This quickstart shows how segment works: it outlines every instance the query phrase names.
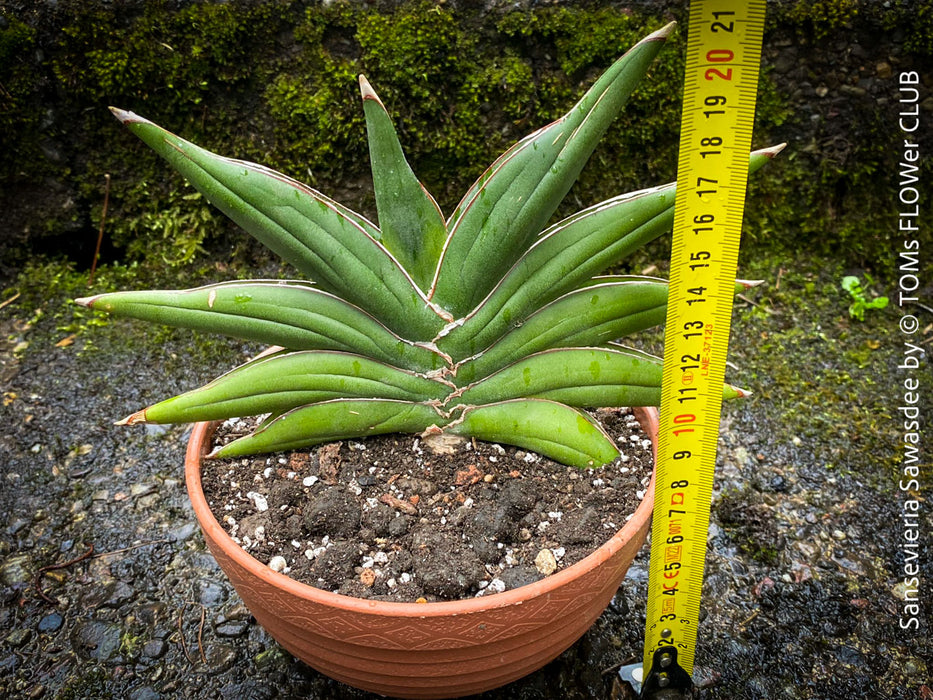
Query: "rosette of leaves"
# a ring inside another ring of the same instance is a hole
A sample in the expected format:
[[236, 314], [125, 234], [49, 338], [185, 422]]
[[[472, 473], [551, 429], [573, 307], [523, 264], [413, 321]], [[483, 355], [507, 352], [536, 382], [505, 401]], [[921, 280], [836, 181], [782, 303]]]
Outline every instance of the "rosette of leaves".
[[[293, 449], [325, 442], [391, 432], [455, 434], [520, 446], [567, 464], [589, 467], [608, 463], [620, 454], [612, 440], [584, 408], [659, 405], [662, 360], [616, 343], [619, 338], [664, 322], [668, 285], [661, 279], [599, 274], [673, 226], [674, 184], [617, 196], [546, 227], [547, 222], [672, 29], [672, 24], [643, 39], [605, 72], [567, 114], [515, 144], [486, 170], [447, 219], [408, 165], [387, 111], [366, 79], [360, 76], [377, 206], [378, 225], [307, 186], [262, 166], [213, 154], [132, 113], [114, 109], [117, 118], [172, 165], [212, 203], [310, 280], [226, 282], [189, 290], [116, 292], [78, 300], [80, 304], [120, 315], [256, 341], [283, 348], [242, 365], [205, 386], [150, 406], [120, 421], [125, 424], [189, 422], [264, 415], [255, 431], [214, 451], [214, 458]], [[774, 151], [752, 153], [750, 168], [761, 166]], [[741, 390], [725, 385], [724, 398], [740, 396]]]

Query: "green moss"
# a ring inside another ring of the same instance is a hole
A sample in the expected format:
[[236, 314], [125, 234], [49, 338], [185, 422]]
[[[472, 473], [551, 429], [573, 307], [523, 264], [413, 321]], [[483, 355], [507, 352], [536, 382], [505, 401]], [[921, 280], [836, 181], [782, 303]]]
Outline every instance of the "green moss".
[[172, 189], [165, 199], [157, 199], [150, 196], [145, 182], [130, 188], [131, 193], [140, 198], [142, 210], [135, 216], [118, 219], [110, 229], [112, 239], [116, 245], [125, 248], [127, 257], [132, 260], [148, 259], [155, 261], [160, 259], [164, 263], [172, 266], [190, 262], [200, 253], [204, 252], [203, 244], [207, 239], [219, 237], [219, 232], [227, 228], [227, 224], [223, 217], [205, 201], [200, 193], [188, 188], [182, 191]]
[[904, 34], [902, 47], [905, 52], [923, 57], [933, 56], [933, 0], [890, 0], [881, 11], [881, 21], [886, 30], [901, 30]]
[[[93, 242], [101, 210], [104, 174], [113, 175], [107, 235], [123, 261], [195, 261], [201, 248], [215, 252], [240, 246], [244, 236], [197, 200], [189, 201], [182, 181], [108, 114], [108, 103], [131, 109], [212, 150], [275, 167], [372, 216], [374, 209], [357, 75], [365, 73], [391, 111], [412, 167], [448, 213], [485, 166], [511, 143], [562, 114], [586, 86], [641, 35], [664, 24], [660, 17], [594, 4], [477, 13], [464, 6], [414, 0], [383, 7], [360, 3], [234, 2], [178, 5], [164, 0], [112, 9], [76, 0], [61, 0], [55, 16], [59, 26], [34, 28], [5, 13], [0, 38], [0, 144], [5, 154], [0, 180], [41, 189], [48, 178], [65, 183], [77, 205], [67, 210], [49, 205], [29, 219], [33, 232], [77, 231]], [[807, 247], [860, 264], [890, 256], [889, 195], [876, 185], [892, 159], [890, 123], [868, 100], [845, 117], [852, 127], [849, 151], [827, 153], [824, 143], [795, 143], [751, 184], [744, 254]], [[591, 159], [558, 216], [622, 192], [673, 180], [676, 169], [685, 35], [681, 29], [673, 37]], [[847, 23], [872, 22], [906, 31], [906, 49], [929, 53], [933, 31], [913, 18], [931, 15], [931, 0], [911, 4], [894, 0], [886, 15], [853, 0], [792, 0], [769, 7], [769, 27], [789, 28], [805, 41], [846, 31]], [[760, 81], [754, 145], [765, 146], [810, 127], [809, 116], [792, 114], [767, 69]], [[656, 259], [667, 252], [663, 240], [645, 253]], [[51, 149], [65, 154], [58, 162], [43, 155]], [[925, 163], [922, 182], [930, 182], [931, 164]]]
[[141, 14], [111, 12], [93, 4], [69, 4], [70, 20], [62, 29], [52, 67], [60, 82], [74, 90], [76, 96], [95, 99], [149, 101], [190, 114], [192, 106], [201, 104], [208, 93], [244, 82], [252, 83], [263, 78], [263, 59], [269, 59], [276, 26], [287, 17], [286, 6], [279, 4], [256, 5], [242, 3], [189, 5], [174, 11], [166, 1], [145, 4]]
[[816, 39], [824, 39], [831, 33], [855, 19], [860, 9], [860, 0], [798, 0], [783, 11], [786, 18], [804, 28]]
[[[740, 267], [740, 276], [767, 280], [754, 296], [757, 306], [739, 306], [733, 328], [738, 335], [730, 342], [730, 358], [745, 371], [730, 373], [730, 380], [753, 391], [748, 405], [729, 405], [727, 411], [754, 411], [757, 404], [770, 406], [772, 425], [780, 425], [783, 433], [766, 437], [770, 445], [788, 445], [795, 437], [808, 447], [815, 462], [834, 465], [843, 473], [854, 473], [865, 483], [887, 492], [893, 487], [888, 471], [899, 459], [890, 446], [897, 443], [896, 422], [891, 416], [890, 381], [894, 356], [890, 351], [891, 343], [899, 343], [896, 337], [896, 311], [883, 308], [860, 323], [849, 318], [847, 294], [840, 294], [839, 282], [847, 272], [842, 262], [832, 257], [813, 258], [799, 252], [795, 255], [758, 256]], [[885, 292], [886, 282], [878, 281], [877, 288]]]
[[56, 700], [83, 700], [87, 698], [98, 698], [102, 700], [108, 700], [114, 697], [110, 689], [109, 675], [102, 666], [93, 665], [85, 673], [69, 681], [56, 695]]

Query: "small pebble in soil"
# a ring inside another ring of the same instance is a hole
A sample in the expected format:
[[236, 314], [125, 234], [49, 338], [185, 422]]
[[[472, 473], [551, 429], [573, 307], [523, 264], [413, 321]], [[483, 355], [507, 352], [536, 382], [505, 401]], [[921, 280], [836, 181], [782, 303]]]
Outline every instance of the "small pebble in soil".
[[545, 548], [545, 549], [540, 550], [534, 560], [535, 567], [543, 575], [547, 576], [553, 573], [557, 568], [557, 562], [553, 552], [549, 549]]

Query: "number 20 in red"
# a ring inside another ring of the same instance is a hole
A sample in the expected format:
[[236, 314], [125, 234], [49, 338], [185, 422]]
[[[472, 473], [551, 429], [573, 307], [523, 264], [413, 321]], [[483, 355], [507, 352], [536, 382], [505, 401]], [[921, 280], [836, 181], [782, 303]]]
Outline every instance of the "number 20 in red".
[[[707, 62], [712, 63], [724, 63], [731, 62], [734, 58], [734, 53], [728, 49], [713, 49], [707, 52], [706, 57]], [[711, 67], [706, 70], [704, 75], [706, 80], [712, 80], [716, 78], [732, 81], [732, 68], [728, 67], [723, 70]]]

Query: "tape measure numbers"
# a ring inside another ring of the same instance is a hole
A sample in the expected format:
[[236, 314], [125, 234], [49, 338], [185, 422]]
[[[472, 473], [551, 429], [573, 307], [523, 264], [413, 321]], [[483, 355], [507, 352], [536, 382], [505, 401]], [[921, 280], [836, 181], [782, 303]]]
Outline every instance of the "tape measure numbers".
[[766, 0], [695, 0], [691, 1], [667, 319], [651, 549], [644, 660], [645, 693], [664, 687], [688, 689], [693, 669], [726, 360], [758, 80]]

